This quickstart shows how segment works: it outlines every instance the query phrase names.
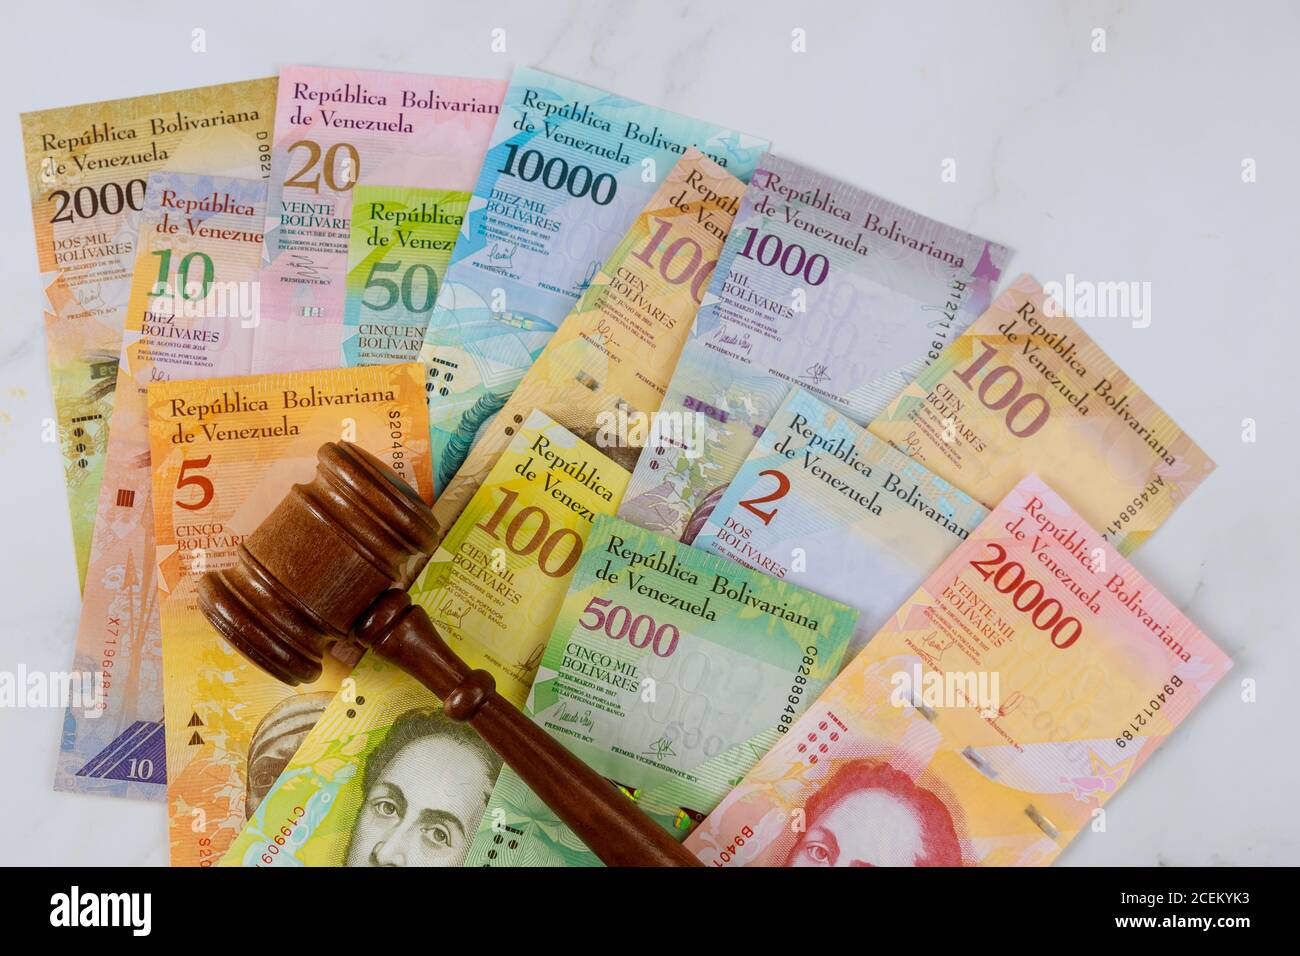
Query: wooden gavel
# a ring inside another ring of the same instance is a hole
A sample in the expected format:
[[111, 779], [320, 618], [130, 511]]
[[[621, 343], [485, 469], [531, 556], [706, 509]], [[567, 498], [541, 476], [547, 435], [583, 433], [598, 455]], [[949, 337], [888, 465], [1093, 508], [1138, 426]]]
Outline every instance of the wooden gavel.
[[439, 635], [424, 609], [412, 603], [406, 589], [415, 581], [441, 538], [433, 514], [416, 493], [368, 452], [347, 442], [322, 445], [312, 482], [296, 485], [240, 547], [236, 566], [203, 575], [198, 588], [200, 606], [210, 622], [237, 650], [281, 681], [295, 685], [320, 676], [322, 656], [335, 641], [356, 642], [407, 671], [441, 699], [446, 715], [468, 723], [605, 864], [616, 866], [695, 866], [699, 861], [614, 786], [562, 746], [496, 691], [494, 678], [487, 671], [470, 669]]

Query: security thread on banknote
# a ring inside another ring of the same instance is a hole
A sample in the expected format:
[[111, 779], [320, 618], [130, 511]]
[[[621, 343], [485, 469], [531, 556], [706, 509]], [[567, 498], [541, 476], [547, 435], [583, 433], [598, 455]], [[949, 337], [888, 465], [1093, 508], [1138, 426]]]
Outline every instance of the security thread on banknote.
[[274, 117], [276, 80], [266, 78], [38, 111], [21, 114], [24, 156], [39, 267], [45, 296], [44, 321], [58, 442], [62, 455], [79, 581], [84, 586], [105, 456], [123, 327], [137, 247], [136, 241], [149, 173], [162, 170], [266, 180], [270, 172], [270, 139]]
[[687, 439], [673, 434], [649, 445], [636, 465], [620, 517], [691, 543], [792, 385], [798, 385], [860, 425], [870, 420], [987, 306], [1010, 251], [1000, 245], [926, 217], [860, 189], [769, 153], [763, 156], [743, 199], [702, 307], [696, 317], [660, 409], [663, 415], [695, 417], [704, 424]]
[[473, 191], [470, 214], [437, 299], [421, 356], [427, 367], [435, 465], [435, 484], [439, 498], [463, 462], [480, 428], [502, 408], [517, 384], [583, 294], [669, 172], [690, 147], [699, 150], [729, 174], [747, 183], [767, 142], [714, 123], [697, 120], [531, 68], [515, 69]]
[[853, 865], [1046, 865], [1082, 830], [1104, 818], [1106, 803], [1229, 670], [1231, 661], [1038, 476], [1022, 479], [979, 526], [897, 611], [800, 720], [686, 841], [706, 865], [848, 866]]
[[312, 480], [318, 448], [325, 442], [347, 440], [371, 452], [429, 502], [432, 496], [422, 371], [415, 363], [348, 369], [157, 383], [149, 387], [149, 430], [156, 530], [157, 601], [161, 610], [171, 858], [173, 865], [211, 865], [226, 851], [338, 688], [355, 657], [346, 661], [327, 655], [322, 676], [310, 684], [292, 688], [266, 673], [227, 643], [209, 623], [197, 605], [197, 583], [202, 574], [234, 565], [240, 544], [274, 508], [293, 484]]
[[407, 187], [360, 185], [354, 187], [353, 210], [349, 236], [344, 316], [343, 356], [346, 367], [417, 360], [439, 287], [464, 220], [470, 197], [469, 192]]
[[[614, 518], [598, 516], [557, 617], [527, 701], [526, 713], [585, 763], [636, 799], [647, 797], [666, 811], [655, 816], [671, 828], [676, 812], [707, 813], [764, 751], [783, 735], [838, 671], [858, 613], [845, 605]], [[508, 768], [502, 772], [467, 859], [468, 865], [597, 864], [596, 856]], [[662, 788], [679, 795], [680, 803], [655, 797]]]
[[983, 506], [802, 388], [795, 387], [777, 410], [694, 543], [699, 547], [856, 607], [861, 613], [845, 662], [851, 660], [891, 613], [988, 515]]
[[[414, 678], [374, 654], [365, 656], [254, 812], [223, 863], [235, 865], [459, 865], [477, 827], [501, 763], [473, 732], [441, 716], [439, 701]], [[522, 705], [559, 607], [580, 558], [595, 514], [611, 514], [627, 480], [628, 473], [539, 411], [532, 412], [410, 590], [413, 601], [426, 609], [441, 635], [470, 667], [481, 667], [491, 673], [500, 692], [515, 705]]]
[[991, 508], [1027, 473], [1036, 473], [1062, 494], [1122, 554], [1129, 554], [1150, 536], [1215, 468], [1214, 463], [1155, 402], [1088, 337], [1087, 333], [1045, 297], [1039, 282], [1023, 274], [997, 298], [992, 307], [869, 424], [870, 430]]
[[435, 504], [435, 515], [443, 527], [451, 524], [531, 410], [539, 408], [630, 471], [635, 464], [673, 372], [693, 318], [702, 301], [744, 189], [744, 183], [693, 147], [672, 167], [560, 327], [494, 419], [478, 431], [474, 446]]
[[260, 181], [164, 172], [150, 173], [135, 245], [138, 249], [124, 322], [121, 362], [115, 365], [114, 402], [89, 568], [77, 633], [74, 670], [100, 672], [104, 689], [102, 708], [87, 714], [68, 709], [61, 735], [55, 789], [161, 799], [166, 778], [163, 743], [160, 632], [153, 561], [154, 541], [146, 387], [154, 381], [246, 373], [251, 362], [258, 305], [254, 280], [260, 259], [266, 186]]

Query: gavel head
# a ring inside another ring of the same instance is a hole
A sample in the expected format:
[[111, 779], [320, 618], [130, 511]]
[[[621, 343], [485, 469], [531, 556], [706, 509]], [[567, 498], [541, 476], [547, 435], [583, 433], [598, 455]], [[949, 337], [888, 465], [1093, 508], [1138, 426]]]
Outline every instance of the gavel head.
[[317, 473], [310, 483], [296, 485], [240, 547], [234, 567], [205, 574], [198, 584], [199, 606], [216, 629], [238, 650], [281, 681], [291, 684], [314, 681], [320, 674], [322, 657], [332, 642], [350, 640], [353, 625], [382, 592], [394, 587], [406, 589], [416, 580], [440, 538], [434, 515], [414, 491], [373, 456], [352, 443], [327, 443], [319, 449]]

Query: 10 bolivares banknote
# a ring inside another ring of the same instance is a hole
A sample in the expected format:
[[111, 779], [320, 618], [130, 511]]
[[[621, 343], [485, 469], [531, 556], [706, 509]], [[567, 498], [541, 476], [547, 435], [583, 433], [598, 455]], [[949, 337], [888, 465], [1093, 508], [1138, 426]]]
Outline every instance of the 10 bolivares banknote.
[[[651, 815], [678, 835], [716, 804], [738, 778], [782, 735], [839, 670], [858, 613], [845, 605], [614, 518], [597, 517], [547, 644], [524, 711], [589, 766], [636, 799], [658, 809]], [[466, 865], [597, 865], [597, 857], [505, 766], [466, 859]]]
[[209, 623], [197, 604], [197, 583], [202, 574], [234, 565], [240, 544], [276, 506], [295, 482], [310, 482], [316, 470], [318, 448], [327, 441], [351, 440], [374, 454], [429, 502], [432, 496], [421, 368], [413, 363], [342, 370], [272, 374], [203, 381], [160, 382], [148, 392], [156, 532], [157, 601], [160, 606], [167, 756], [167, 794], [172, 865], [211, 865], [234, 840], [355, 661], [326, 656], [323, 674], [309, 685], [289, 686], [266, 673], [227, 643]]
[[1042, 287], [1031, 276], [1022, 275], [999, 295], [993, 306], [871, 422], [868, 428], [990, 508], [1003, 498], [1025, 474], [1036, 473], [1072, 503], [1080, 515], [1126, 556], [1142, 543], [1215, 468], [1213, 461], [1075, 323], [1045, 298]]
[[[494, 80], [292, 65], [281, 68], [276, 106], [264, 267], [260, 276], [265, 304], [256, 372], [349, 366], [370, 361], [355, 341], [390, 323], [358, 313], [355, 327], [347, 321], [345, 301], [351, 278], [350, 245], [359, 186], [409, 187], [467, 192], [473, 185], [499, 111], [506, 83]], [[368, 272], [362, 283], [376, 285], [371, 302], [386, 301], [384, 281], [407, 287], [410, 311], [426, 324], [433, 307], [423, 308], [429, 276], [417, 257], [387, 257], [378, 273]], [[406, 333], [386, 361], [414, 360], [419, 340]]]
[[515, 69], [473, 191], [468, 219], [457, 243], [446, 279], [439, 291], [421, 355], [427, 367], [438, 498], [461, 466], [479, 429], [496, 414], [634, 222], [679, 157], [694, 146], [734, 177], [747, 183], [767, 142], [716, 124], [693, 119], [535, 69]]
[[162, 725], [163, 698], [159, 619], [155, 575], [147, 389], [151, 382], [246, 374], [251, 367], [257, 312], [255, 277], [260, 259], [266, 185], [259, 181], [163, 172], [151, 172], [140, 217], [136, 259], [118, 362], [112, 418], [89, 567], [77, 633], [73, 670], [100, 673], [105, 691], [100, 709], [86, 714], [69, 707], [61, 734], [55, 788], [123, 797], [162, 799], [166, 779]]
[[44, 319], [50, 376], [70, 510], [79, 583], [84, 587], [105, 457], [125, 319], [149, 174], [159, 170], [265, 180], [269, 177], [276, 83], [273, 77], [32, 112], [20, 116], [38, 262], [45, 296]]
[[[256, 810], [222, 862], [231, 865], [357, 865], [453, 866], [462, 862], [500, 767], [499, 758], [468, 728], [445, 719], [433, 693], [396, 666], [370, 652], [361, 661]], [[440, 633], [465, 662], [491, 672], [501, 693], [516, 706], [523, 703], [555, 617], [581, 555], [595, 515], [612, 514], [629, 474], [539, 411], [532, 412], [410, 590], [413, 600], [428, 612]]]
[[618, 515], [637, 524], [691, 542], [792, 384], [800, 385], [859, 424], [865, 424], [987, 306], [1009, 250], [933, 220], [787, 160], [766, 153], [746, 191], [704, 303], [695, 319], [660, 412], [699, 420], [701, 437], [691, 441], [671, 437], [646, 446]]
[[[433, 510], [441, 526], [450, 526], [529, 412], [537, 407], [629, 470], [635, 465], [643, 437], [667, 387], [693, 317], [711, 277], [745, 185], [696, 149], [688, 149], [672, 168], [552, 338], [496, 416], [479, 430], [476, 442], [453, 479], [441, 492]], [[619, 422], [631, 423], [620, 435]]]
[[985, 520], [900, 608], [796, 724], [689, 838], [686, 845], [708, 865], [1044, 865], [1050, 863], [1228, 670], [1232, 662], [1043, 481], [1033, 474], [1019, 482]]
[[984, 507], [800, 387], [794, 387], [777, 410], [697, 538], [694, 545], [859, 608], [860, 616], [845, 661], [852, 658], [893, 612], [988, 514]]

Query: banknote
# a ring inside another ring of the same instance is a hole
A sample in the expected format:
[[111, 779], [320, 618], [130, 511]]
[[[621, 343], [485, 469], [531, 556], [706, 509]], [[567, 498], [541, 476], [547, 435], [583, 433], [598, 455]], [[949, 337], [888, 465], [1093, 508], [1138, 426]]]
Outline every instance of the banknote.
[[38, 261], [45, 296], [44, 321], [57, 428], [70, 509], [79, 583], [84, 586], [104, 462], [124, 323], [148, 174], [160, 170], [256, 179], [269, 178], [276, 82], [273, 77], [26, 113], [21, 116], [25, 161]]
[[743, 199], [703, 305], [697, 315], [661, 409], [675, 416], [698, 415], [706, 425], [702, 444], [692, 445], [670, 437], [648, 446], [637, 465], [619, 516], [649, 529], [691, 542], [791, 386], [799, 385], [858, 424], [865, 424], [986, 307], [1009, 253], [1005, 248], [928, 218], [769, 153], [762, 158]]
[[987, 509], [800, 387], [794, 387], [774, 415], [694, 542], [696, 546], [856, 607], [860, 613], [846, 662], [885, 624], [887, 618], [987, 516]]
[[[837, 673], [858, 613], [847, 606], [619, 520], [603, 516], [596, 519], [548, 641], [524, 710], [541, 726], [576, 755], [631, 796], [685, 785], [696, 804], [681, 807], [682, 814], [699, 816], [711, 809], [766, 748], [780, 738]], [[595, 865], [595, 855], [506, 768], [501, 775], [466, 860], [466, 865]]]
[[[340, 367], [346, 360], [343, 344], [349, 332], [344, 316], [352, 216], [357, 186], [418, 187], [457, 191], [471, 190], [497, 118], [506, 86], [505, 81], [293, 65], [281, 69], [275, 119], [262, 286], [267, 306], [263, 315], [255, 372]], [[424, 275], [410, 264], [412, 301], [422, 305]], [[400, 290], [406, 274], [385, 276]]]
[[1037, 475], [1019, 482], [985, 520], [906, 601], [785, 736], [687, 840], [705, 865], [1046, 865], [1085, 827], [1104, 816], [1106, 803], [1231, 667], [1231, 661]]
[[687, 333], [717, 261], [745, 185], [694, 148], [690, 148], [672, 168], [561, 325], [493, 420], [479, 430], [475, 444], [454, 478], [441, 490], [434, 508], [441, 527], [450, 526], [532, 408], [539, 408], [631, 471], [671, 377]]
[[444, 275], [468, 207], [469, 192], [409, 187], [358, 185], [353, 188], [353, 210], [348, 245], [347, 273], [343, 313], [343, 357], [345, 367], [417, 360], [441, 279]]
[[496, 413], [607, 260], [683, 152], [693, 146], [738, 179], [747, 183], [767, 142], [711, 123], [699, 121], [534, 69], [516, 68], [473, 193], [469, 216], [436, 301], [422, 355], [428, 370], [436, 489], [439, 496], [459, 468], [481, 426]]
[[100, 673], [105, 690], [101, 708], [87, 714], [70, 707], [65, 716], [55, 779], [56, 789], [162, 799], [166, 781], [162, 721], [163, 699], [158, 608], [155, 578], [147, 388], [151, 382], [248, 373], [258, 309], [256, 278], [261, 251], [266, 185], [261, 181], [164, 172], [150, 172], [135, 242], [136, 255], [116, 377], [112, 419], [72, 670]]
[[[501, 764], [473, 732], [442, 717], [438, 699], [411, 676], [373, 654], [367, 654], [336, 695], [222, 861], [223, 865], [459, 865], [478, 824]], [[429, 613], [440, 633], [470, 666], [488, 669], [504, 697], [521, 706], [596, 514], [611, 514], [629, 474], [539, 411], [531, 413], [409, 593]]]
[[1027, 473], [1038, 473], [1122, 554], [1129, 554], [1148, 537], [1214, 469], [1214, 462], [1073, 321], [1045, 299], [1041, 285], [1024, 274], [1008, 287], [985, 313], [870, 424], [868, 429], [991, 508]]
[[432, 493], [421, 369], [415, 362], [362, 368], [156, 383], [149, 387], [149, 429], [156, 528], [157, 602], [162, 625], [168, 808], [172, 865], [213, 865], [231, 844], [338, 688], [356, 656], [327, 656], [323, 674], [313, 683], [292, 688], [261, 670], [220, 637], [197, 606], [197, 583], [203, 573], [234, 565], [240, 544], [278, 504], [294, 483], [312, 480], [318, 448], [327, 441], [349, 440], [374, 453], [428, 502]]

